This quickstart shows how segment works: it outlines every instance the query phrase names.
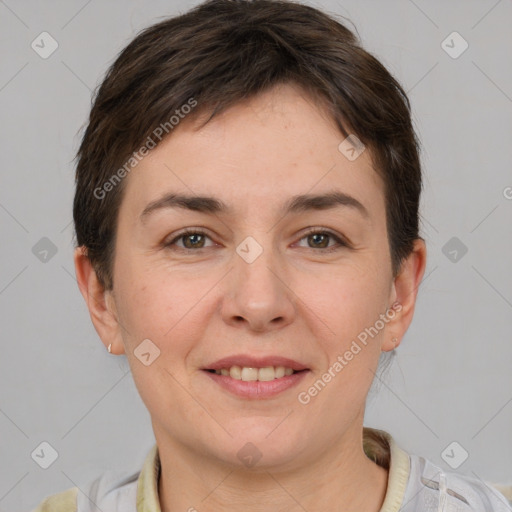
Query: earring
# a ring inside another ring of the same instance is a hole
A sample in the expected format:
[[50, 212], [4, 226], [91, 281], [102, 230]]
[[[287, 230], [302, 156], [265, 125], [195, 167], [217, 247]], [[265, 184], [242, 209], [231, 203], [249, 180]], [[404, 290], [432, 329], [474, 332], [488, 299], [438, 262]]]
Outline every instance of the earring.
[[112, 352], [111, 347], [112, 347], [112, 343], [110, 343], [107, 349], [110, 354]]
[[393, 345], [394, 344], [396, 344], [398, 340], [396, 339], [398, 338], [392, 338]]

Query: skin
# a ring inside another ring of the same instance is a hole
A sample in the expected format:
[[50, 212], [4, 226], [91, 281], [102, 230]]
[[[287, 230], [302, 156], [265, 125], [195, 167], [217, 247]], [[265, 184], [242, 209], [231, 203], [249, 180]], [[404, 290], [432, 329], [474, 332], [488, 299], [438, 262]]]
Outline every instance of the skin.
[[[206, 511], [313, 511], [379, 510], [385, 497], [388, 472], [371, 461], [361, 448], [365, 402], [381, 352], [397, 347], [412, 320], [418, 287], [426, 266], [426, 247], [420, 238], [397, 276], [393, 277], [387, 236], [383, 182], [372, 167], [369, 150], [350, 162], [337, 148], [344, 137], [324, 110], [295, 85], [282, 85], [225, 111], [197, 132], [195, 122], [186, 119], [128, 175], [124, 198], [119, 212], [114, 265], [114, 290], [105, 292], [82, 249], [75, 250], [77, 280], [100, 338], [116, 354], [126, 353], [138, 391], [151, 416], [162, 468], [158, 494], [163, 512], [195, 510]], [[220, 358], [240, 353], [256, 355], [281, 355], [307, 364], [310, 371], [298, 386], [269, 399], [253, 400], [236, 397], [214, 383], [201, 369]], [[371, 326], [397, 300], [403, 309], [306, 405], [299, 403], [297, 393], [307, 390], [347, 350], [360, 332]], [[141, 222], [143, 208], [167, 192], [213, 196], [227, 203], [234, 211], [229, 214], [209, 214], [181, 209], [158, 209]], [[282, 215], [279, 207], [295, 194], [330, 192], [335, 189], [355, 197], [368, 211], [368, 217], [347, 206]], [[142, 365], [133, 352], [143, 339], [149, 339], [162, 351], [150, 366]], [[262, 254], [250, 264], [237, 254], [236, 247], [250, 235], [264, 248]], [[236, 454], [249, 441], [263, 454], [256, 465], [248, 469]], [[308, 236], [303, 232], [310, 227], [332, 231], [351, 243], [329, 253], [325, 249], [339, 245], [333, 238]], [[208, 237], [178, 239], [172, 247], [163, 247], [186, 227], [206, 229]]]

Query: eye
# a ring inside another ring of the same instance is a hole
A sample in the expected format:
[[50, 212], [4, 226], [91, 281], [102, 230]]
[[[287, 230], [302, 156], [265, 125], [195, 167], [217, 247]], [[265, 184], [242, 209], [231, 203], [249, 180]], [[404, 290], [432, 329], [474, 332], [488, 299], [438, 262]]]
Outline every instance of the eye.
[[[306, 233], [299, 241], [306, 240], [312, 243], [307, 248], [315, 250], [323, 248], [323, 252], [331, 252], [339, 249], [343, 247], [349, 247], [349, 244], [336, 234], [326, 229], [310, 228]], [[198, 250], [208, 248], [205, 244], [206, 239], [211, 239], [205, 231], [197, 228], [188, 228], [175, 236], [172, 240], [163, 244], [167, 249], [173, 246], [178, 250], [188, 251], [193, 250]], [[329, 240], [332, 240], [336, 243], [333, 245], [329, 245]], [[183, 241], [183, 246], [177, 243]]]
[[179, 241], [183, 240], [185, 245], [181, 246], [177, 245], [177, 248], [183, 250], [188, 250], [201, 249], [206, 248], [204, 244], [205, 243], [205, 239], [209, 237], [205, 231], [198, 229], [189, 228], [183, 231], [170, 241], [164, 243], [164, 247], [170, 247], [174, 245]]
[[[348, 247], [348, 243], [347, 243], [340, 237], [332, 232], [328, 230], [315, 228], [311, 228], [301, 239], [301, 241], [305, 239], [313, 244], [308, 246], [308, 248], [317, 249], [324, 249], [323, 253], [324, 252], [331, 252], [339, 249], [343, 247]], [[336, 244], [330, 246], [325, 244], [329, 244], [329, 239], [335, 240]]]

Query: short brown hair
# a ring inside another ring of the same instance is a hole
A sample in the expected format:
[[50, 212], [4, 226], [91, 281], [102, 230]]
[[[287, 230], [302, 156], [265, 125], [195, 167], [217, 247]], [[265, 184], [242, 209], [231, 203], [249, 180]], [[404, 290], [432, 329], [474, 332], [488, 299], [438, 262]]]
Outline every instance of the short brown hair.
[[388, 236], [393, 274], [397, 274], [403, 261], [412, 251], [414, 240], [418, 238], [419, 203], [422, 184], [418, 141], [412, 125], [409, 100], [401, 86], [377, 59], [361, 47], [353, 33], [333, 17], [312, 7], [286, 0], [209, 0], [181, 15], [166, 19], [141, 31], [118, 56], [96, 92], [87, 127], [77, 153], [76, 188], [73, 209], [77, 246], [84, 246], [100, 281], [107, 290], [113, 288], [113, 265], [117, 220], [125, 179], [99, 198], [97, 192], [147, 139], [156, 127], [168, 122], [172, 115], [193, 98], [198, 104], [191, 116], [207, 112], [209, 119], [231, 106], [281, 83], [295, 83], [324, 103], [345, 138], [353, 132], [370, 151], [374, 168], [384, 181]]

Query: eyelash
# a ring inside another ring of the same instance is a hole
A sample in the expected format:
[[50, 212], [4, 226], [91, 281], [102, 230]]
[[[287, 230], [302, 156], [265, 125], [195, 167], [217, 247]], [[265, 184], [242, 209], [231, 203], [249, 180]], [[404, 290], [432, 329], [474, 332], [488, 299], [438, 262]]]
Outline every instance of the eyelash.
[[[317, 234], [327, 235], [331, 237], [338, 245], [326, 248], [321, 248], [319, 249], [311, 247], [306, 247], [316, 252], [320, 251], [329, 253], [344, 248], [348, 248], [349, 244], [344, 240], [330, 230], [317, 228], [309, 228], [300, 239], [300, 241], [309, 236]], [[164, 248], [170, 248], [179, 240], [193, 234], [205, 236], [210, 238], [207, 232], [199, 228], [187, 228], [170, 241], [163, 244]], [[195, 249], [178, 247], [177, 250], [185, 252], [197, 252], [208, 248], [206, 247], [202, 247]]]

